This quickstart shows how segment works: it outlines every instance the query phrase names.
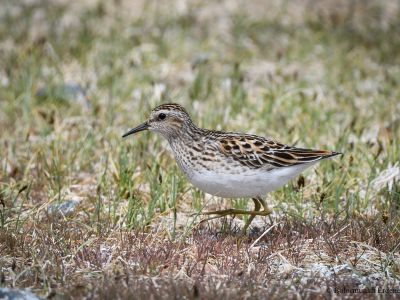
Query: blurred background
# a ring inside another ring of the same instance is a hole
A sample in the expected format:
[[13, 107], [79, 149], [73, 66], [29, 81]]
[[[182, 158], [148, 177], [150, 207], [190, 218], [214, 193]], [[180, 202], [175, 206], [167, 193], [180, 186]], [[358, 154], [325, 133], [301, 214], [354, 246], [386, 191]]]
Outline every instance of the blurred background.
[[[106, 244], [117, 230], [147, 230], [172, 239], [191, 231], [197, 219], [188, 215], [215, 207], [247, 207], [247, 199], [221, 201], [200, 193], [188, 183], [165, 148], [166, 144], [160, 137], [146, 133], [122, 140], [121, 135], [144, 120], [154, 106], [167, 102], [176, 102], [186, 107], [199, 127], [253, 133], [298, 146], [343, 151], [344, 156], [325, 163], [267, 198], [274, 210], [273, 220], [312, 222], [316, 220], [347, 220], [361, 216], [359, 220], [371, 220], [371, 231], [360, 233], [359, 228], [370, 228], [362, 222], [353, 238], [390, 254], [398, 251], [400, 192], [400, 5], [399, 1], [357, 0], [346, 1], [286, 0], [254, 1], [127, 1], [1, 0], [0, 5], [0, 222], [2, 248], [5, 285], [34, 286], [44, 294], [43, 284], [33, 282], [28, 275], [16, 278], [9, 270], [13, 266], [22, 272], [28, 263], [25, 258], [39, 255], [41, 261], [50, 260], [54, 269], [60, 256], [79, 253], [83, 241], [98, 250], [100, 240]], [[66, 243], [58, 256], [45, 251], [61, 241]], [[50, 275], [55, 269], [45, 270], [42, 275], [57, 286], [61, 279]], [[68, 274], [80, 266], [70, 262]], [[100, 263], [90, 268], [90, 272], [105, 267]], [[259, 226], [267, 226], [269, 221], [260, 219]], [[50, 231], [58, 242], [47, 240]], [[67, 228], [81, 233], [75, 237]], [[393, 262], [390, 274], [397, 274]], [[75, 279], [63, 279], [72, 286]], [[291, 263], [301, 266], [301, 259]]]
[[[127, 172], [127, 183], [154, 162], [154, 157], [161, 153], [161, 159], [169, 159], [162, 151], [165, 145], [157, 136], [144, 134], [125, 141], [120, 138], [122, 133], [143, 121], [154, 106], [166, 102], [176, 102], [185, 106], [199, 125], [204, 127], [254, 133], [305, 147], [323, 148], [346, 152], [345, 160], [356, 159], [356, 169], [350, 178], [360, 180], [367, 186], [374, 174], [398, 161], [399, 151], [398, 141], [400, 120], [399, 88], [400, 24], [398, 1], [251, 1], [78, 1], [2, 1], [0, 20], [0, 112], [2, 169], [1, 176], [6, 185], [31, 182], [33, 190], [58, 198], [72, 184], [91, 178], [93, 184], [98, 184], [98, 176], [106, 170], [116, 174], [105, 180], [121, 190], [121, 182], [116, 173]], [[135, 188], [123, 186], [120, 195]], [[161, 166], [175, 165], [171, 160]], [[115, 170], [108, 168], [110, 160]]]

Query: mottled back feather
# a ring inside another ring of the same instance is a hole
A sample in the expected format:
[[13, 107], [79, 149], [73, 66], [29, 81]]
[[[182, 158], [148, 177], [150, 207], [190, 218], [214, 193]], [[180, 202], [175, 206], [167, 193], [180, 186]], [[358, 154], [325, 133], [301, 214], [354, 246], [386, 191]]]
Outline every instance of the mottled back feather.
[[219, 150], [226, 156], [231, 157], [235, 160], [248, 167], [253, 169], [264, 168], [275, 168], [288, 167], [313, 162], [340, 154], [341, 153], [330, 151], [309, 149], [292, 147], [263, 137], [248, 134], [228, 133], [213, 131], [208, 131], [208, 136], [209, 136], [219, 141]]

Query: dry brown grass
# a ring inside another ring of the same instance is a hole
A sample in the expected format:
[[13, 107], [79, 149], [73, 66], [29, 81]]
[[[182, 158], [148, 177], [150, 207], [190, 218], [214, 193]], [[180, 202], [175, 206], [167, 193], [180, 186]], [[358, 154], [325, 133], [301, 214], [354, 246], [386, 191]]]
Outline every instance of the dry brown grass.
[[56, 220], [46, 216], [39, 221], [26, 223], [17, 236], [13, 230], [1, 231], [2, 274], [3, 282], [20, 287], [39, 287], [40, 291], [47, 290], [49, 296], [60, 293], [67, 298], [84, 297], [107, 298], [114, 297], [142, 299], [150, 294], [156, 299], [185, 298], [183, 297], [206, 299], [217, 297], [237, 299], [273, 297], [326, 297], [333, 295], [335, 289], [360, 287], [364, 289], [395, 287], [399, 280], [392, 276], [400, 271], [399, 243], [397, 230], [393, 230], [395, 224], [385, 223], [380, 219], [369, 219], [354, 217], [350, 219], [314, 220], [310, 222], [301, 222], [297, 220], [283, 219], [252, 247], [253, 242], [269, 227], [259, 228], [246, 238], [239, 234], [239, 227], [227, 224], [226, 232], [218, 232], [219, 226], [204, 225], [194, 230], [187, 236], [171, 240], [164, 231], [136, 231], [101, 229], [99, 233], [87, 227], [84, 222], [69, 220]]

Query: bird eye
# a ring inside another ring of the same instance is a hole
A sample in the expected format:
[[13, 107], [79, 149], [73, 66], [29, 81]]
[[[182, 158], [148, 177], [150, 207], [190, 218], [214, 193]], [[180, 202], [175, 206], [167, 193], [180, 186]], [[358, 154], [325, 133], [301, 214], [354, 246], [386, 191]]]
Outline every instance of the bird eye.
[[166, 114], [164, 113], [160, 113], [158, 116], [158, 117], [160, 120], [164, 120], [166, 118]]

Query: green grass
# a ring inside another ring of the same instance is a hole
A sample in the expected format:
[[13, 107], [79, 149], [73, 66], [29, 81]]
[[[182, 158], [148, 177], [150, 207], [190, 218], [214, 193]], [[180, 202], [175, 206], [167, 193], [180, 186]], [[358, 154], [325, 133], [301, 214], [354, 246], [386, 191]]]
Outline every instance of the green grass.
[[[301, 295], [305, 297], [332, 295], [333, 287], [398, 287], [400, 280], [400, 175], [390, 178], [400, 167], [400, 9], [396, 1], [344, 1], [340, 6], [336, 1], [274, 2], [219, 2], [141, 1], [93, 2], [68, 4], [62, 1], [7, 1], [0, 6], [0, 286], [24, 288], [28, 287], [41, 296], [80, 297], [141, 297], [130, 294], [133, 286], [143, 298], [153, 294], [156, 299], [178, 297], [196, 298], [227, 297], [240, 299], [247, 295], [257, 298]], [[152, 107], [165, 102], [176, 102], [185, 106], [199, 126], [268, 136], [288, 144], [339, 151], [345, 155], [321, 163], [276, 192], [267, 195], [267, 201], [275, 213], [269, 218], [256, 218], [253, 230], [246, 237], [238, 234], [245, 217], [228, 218], [199, 224], [201, 211], [233, 207], [244, 209], [252, 207], [252, 201], [244, 199], [224, 200], [206, 195], [192, 187], [175, 164], [161, 137], [144, 132], [128, 139], [120, 138], [123, 133], [144, 121]], [[47, 212], [50, 206], [70, 199], [80, 200], [73, 215], [57, 217]], [[325, 280], [316, 262], [331, 270], [345, 266], [351, 268]], [[278, 223], [253, 248], [249, 246], [271, 226]]]

